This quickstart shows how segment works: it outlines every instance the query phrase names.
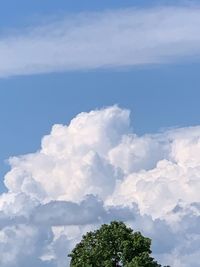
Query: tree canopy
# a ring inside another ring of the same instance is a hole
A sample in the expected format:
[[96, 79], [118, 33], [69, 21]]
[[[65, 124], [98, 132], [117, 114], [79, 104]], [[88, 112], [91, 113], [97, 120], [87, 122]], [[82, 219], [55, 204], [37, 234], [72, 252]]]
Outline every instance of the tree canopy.
[[97, 230], [92, 232], [88, 232], [76, 246], [68, 256], [71, 257], [70, 267], [161, 267], [161, 265], [157, 263], [151, 255], [151, 239], [145, 237], [139, 232], [135, 232], [130, 228], [129, 228], [122, 222], [113, 221], [109, 224], [104, 224]]

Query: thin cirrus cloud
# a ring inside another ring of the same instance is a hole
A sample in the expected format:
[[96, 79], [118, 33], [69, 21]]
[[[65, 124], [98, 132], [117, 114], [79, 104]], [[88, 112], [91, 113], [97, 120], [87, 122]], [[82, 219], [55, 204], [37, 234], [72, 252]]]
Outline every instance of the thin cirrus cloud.
[[175, 129], [154, 134], [138, 136], [133, 132], [130, 123], [130, 111], [114, 106], [103, 109], [80, 113], [67, 125], [54, 125], [50, 134], [42, 138], [41, 148], [35, 153], [9, 158], [10, 170], [3, 178], [8, 191], [0, 195], [0, 267], [15, 267], [38, 266], [58, 267], [69, 266], [67, 255], [79, 240], [83, 234], [115, 219], [124, 221], [135, 230], [140, 230], [146, 235], [152, 238], [153, 242], [152, 250], [155, 256], [161, 263], [179, 267], [199, 267], [200, 245], [199, 231], [200, 217], [200, 126]]
[[182, 59], [196, 60], [200, 54], [200, 8], [197, 6], [185, 7], [158, 7], [138, 9], [125, 9], [112, 11], [107, 11], [96, 13], [84, 13], [76, 15], [69, 15], [62, 19], [40, 26], [15, 31], [6, 35], [6, 33], [0, 37], [0, 77], [15, 75], [33, 74], [74, 70], [85, 70], [101, 68], [114, 68], [128, 66], [134, 66], [148, 64], [156, 64], [171, 63]]

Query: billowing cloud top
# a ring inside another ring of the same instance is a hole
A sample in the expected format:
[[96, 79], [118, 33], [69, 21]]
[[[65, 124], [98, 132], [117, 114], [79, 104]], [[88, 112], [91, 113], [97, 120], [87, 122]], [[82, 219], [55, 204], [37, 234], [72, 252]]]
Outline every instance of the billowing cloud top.
[[179, 6], [169, 7], [157, 7], [138, 9], [133, 8], [107, 11], [96, 13], [81, 14], [68, 16], [40, 26], [25, 29], [10, 31], [0, 36], [0, 77], [15, 75], [52, 72], [55, 71], [78, 70], [130, 66], [134, 66], [144, 64], [152, 64], [171, 63], [175, 61], [184, 59], [197, 60], [200, 55], [200, 9], [198, 6], [184, 7]]
[[115, 219], [124, 221], [136, 230], [140, 230], [153, 239], [153, 252], [157, 259], [166, 264], [177, 267], [197, 267], [200, 254], [199, 216], [200, 212], [200, 127], [191, 127], [167, 131], [156, 134], [138, 136], [132, 132], [129, 116], [129, 111], [115, 106], [79, 114], [67, 125], [54, 125], [50, 134], [42, 139], [41, 148], [36, 153], [10, 158], [11, 169], [5, 176], [4, 181], [8, 191], [0, 196], [0, 267], [46, 266], [51, 267], [59, 267], [68, 266], [69, 262], [66, 255], [80, 239], [83, 233], [97, 227], [101, 224]]

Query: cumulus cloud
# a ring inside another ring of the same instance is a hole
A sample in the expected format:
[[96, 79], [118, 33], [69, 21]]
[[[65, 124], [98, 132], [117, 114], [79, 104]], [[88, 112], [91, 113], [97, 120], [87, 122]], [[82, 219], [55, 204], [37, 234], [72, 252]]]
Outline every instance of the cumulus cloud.
[[18, 30], [0, 36], [0, 71], [0, 77], [15, 75], [52, 72], [55, 71], [78, 70], [105, 68], [113, 68], [127, 66], [134, 66], [146, 64], [155, 64], [168, 63], [184, 59], [196, 60], [200, 54], [200, 39], [199, 35], [200, 21], [200, 11], [199, 6], [182, 7], [178, 6], [167, 7], [157, 7], [138, 9], [133, 8], [91, 13], [83, 13], [76, 15], [69, 15], [62, 19], [36, 27]]
[[199, 194], [200, 186], [200, 126], [175, 129], [163, 132], [138, 136], [133, 132], [130, 123], [130, 111], [114, 106], [79, 114], [67, 125], [54, 125], [49, 135], [42, 137], [41, 148], [35, 153], [9, 158], [10, 170], [5, 176], [4, 181], [8, 191], [0, 195], [0, 266], [8, 267], [43, 266], [54, 267], [69, 266], [69, 260], [66, 255], [81, 238], [82, 234], [114, 219], [124, 221], [134, 229], [139, 230], [153, 239], [153, 254], [164, 264], [179, 267], [198, 266], [199, 250], [200, 198]]

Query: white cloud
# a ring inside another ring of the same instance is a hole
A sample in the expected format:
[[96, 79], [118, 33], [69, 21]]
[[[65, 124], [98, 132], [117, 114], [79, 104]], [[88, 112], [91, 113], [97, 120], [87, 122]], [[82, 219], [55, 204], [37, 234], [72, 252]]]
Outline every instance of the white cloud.
[[4, 180], [8, 191], [0, 196], [0, 266], [5, 267], [16, 267], [31, 266], [38, 266], [59, 267], [68, 266], [69, 260], [66, 255], [80, 239], [84, 233], [114, 219], [123, 220], [136, 230], [140, 230], [145, 234], [153, 239], [153, 250], [155, 257], [165, 264], [178, 267], [198, 267], [199, 250], [200, 198], [199, 194], [200, 186], [200, 159], [199, 155], [200, 133], [200, 126], [177, 129], [149, 135], [138, 136], [132, 132], [128, 110], [112, 107], [80, 114], [72, 120], [69, 125], [54, 125], [50, 134], [42, 138], [41, 149], [35, 153], [10, 158], [11, 169], [6, 175]]
[[112, 11], [107, 11], [100, 13], [86, 13], [70, 16], [51, 23], [33, 28], [29, 28], [17, 32], [1, 35], [0, 40], [0, 77], [15, 75], [52, 72], [57, 71], [94, 69], [99, 68], [111, 68], [149, 64], [171, 63], [175, 61], [184, 59], [197, 60], [200, 54], [200, 36], [199, 32], [200, 24], [200, 11], [199, 6], [181, 7], [176, 6], [172, 7], [157, 7], [145, 9], [125, 9]]

